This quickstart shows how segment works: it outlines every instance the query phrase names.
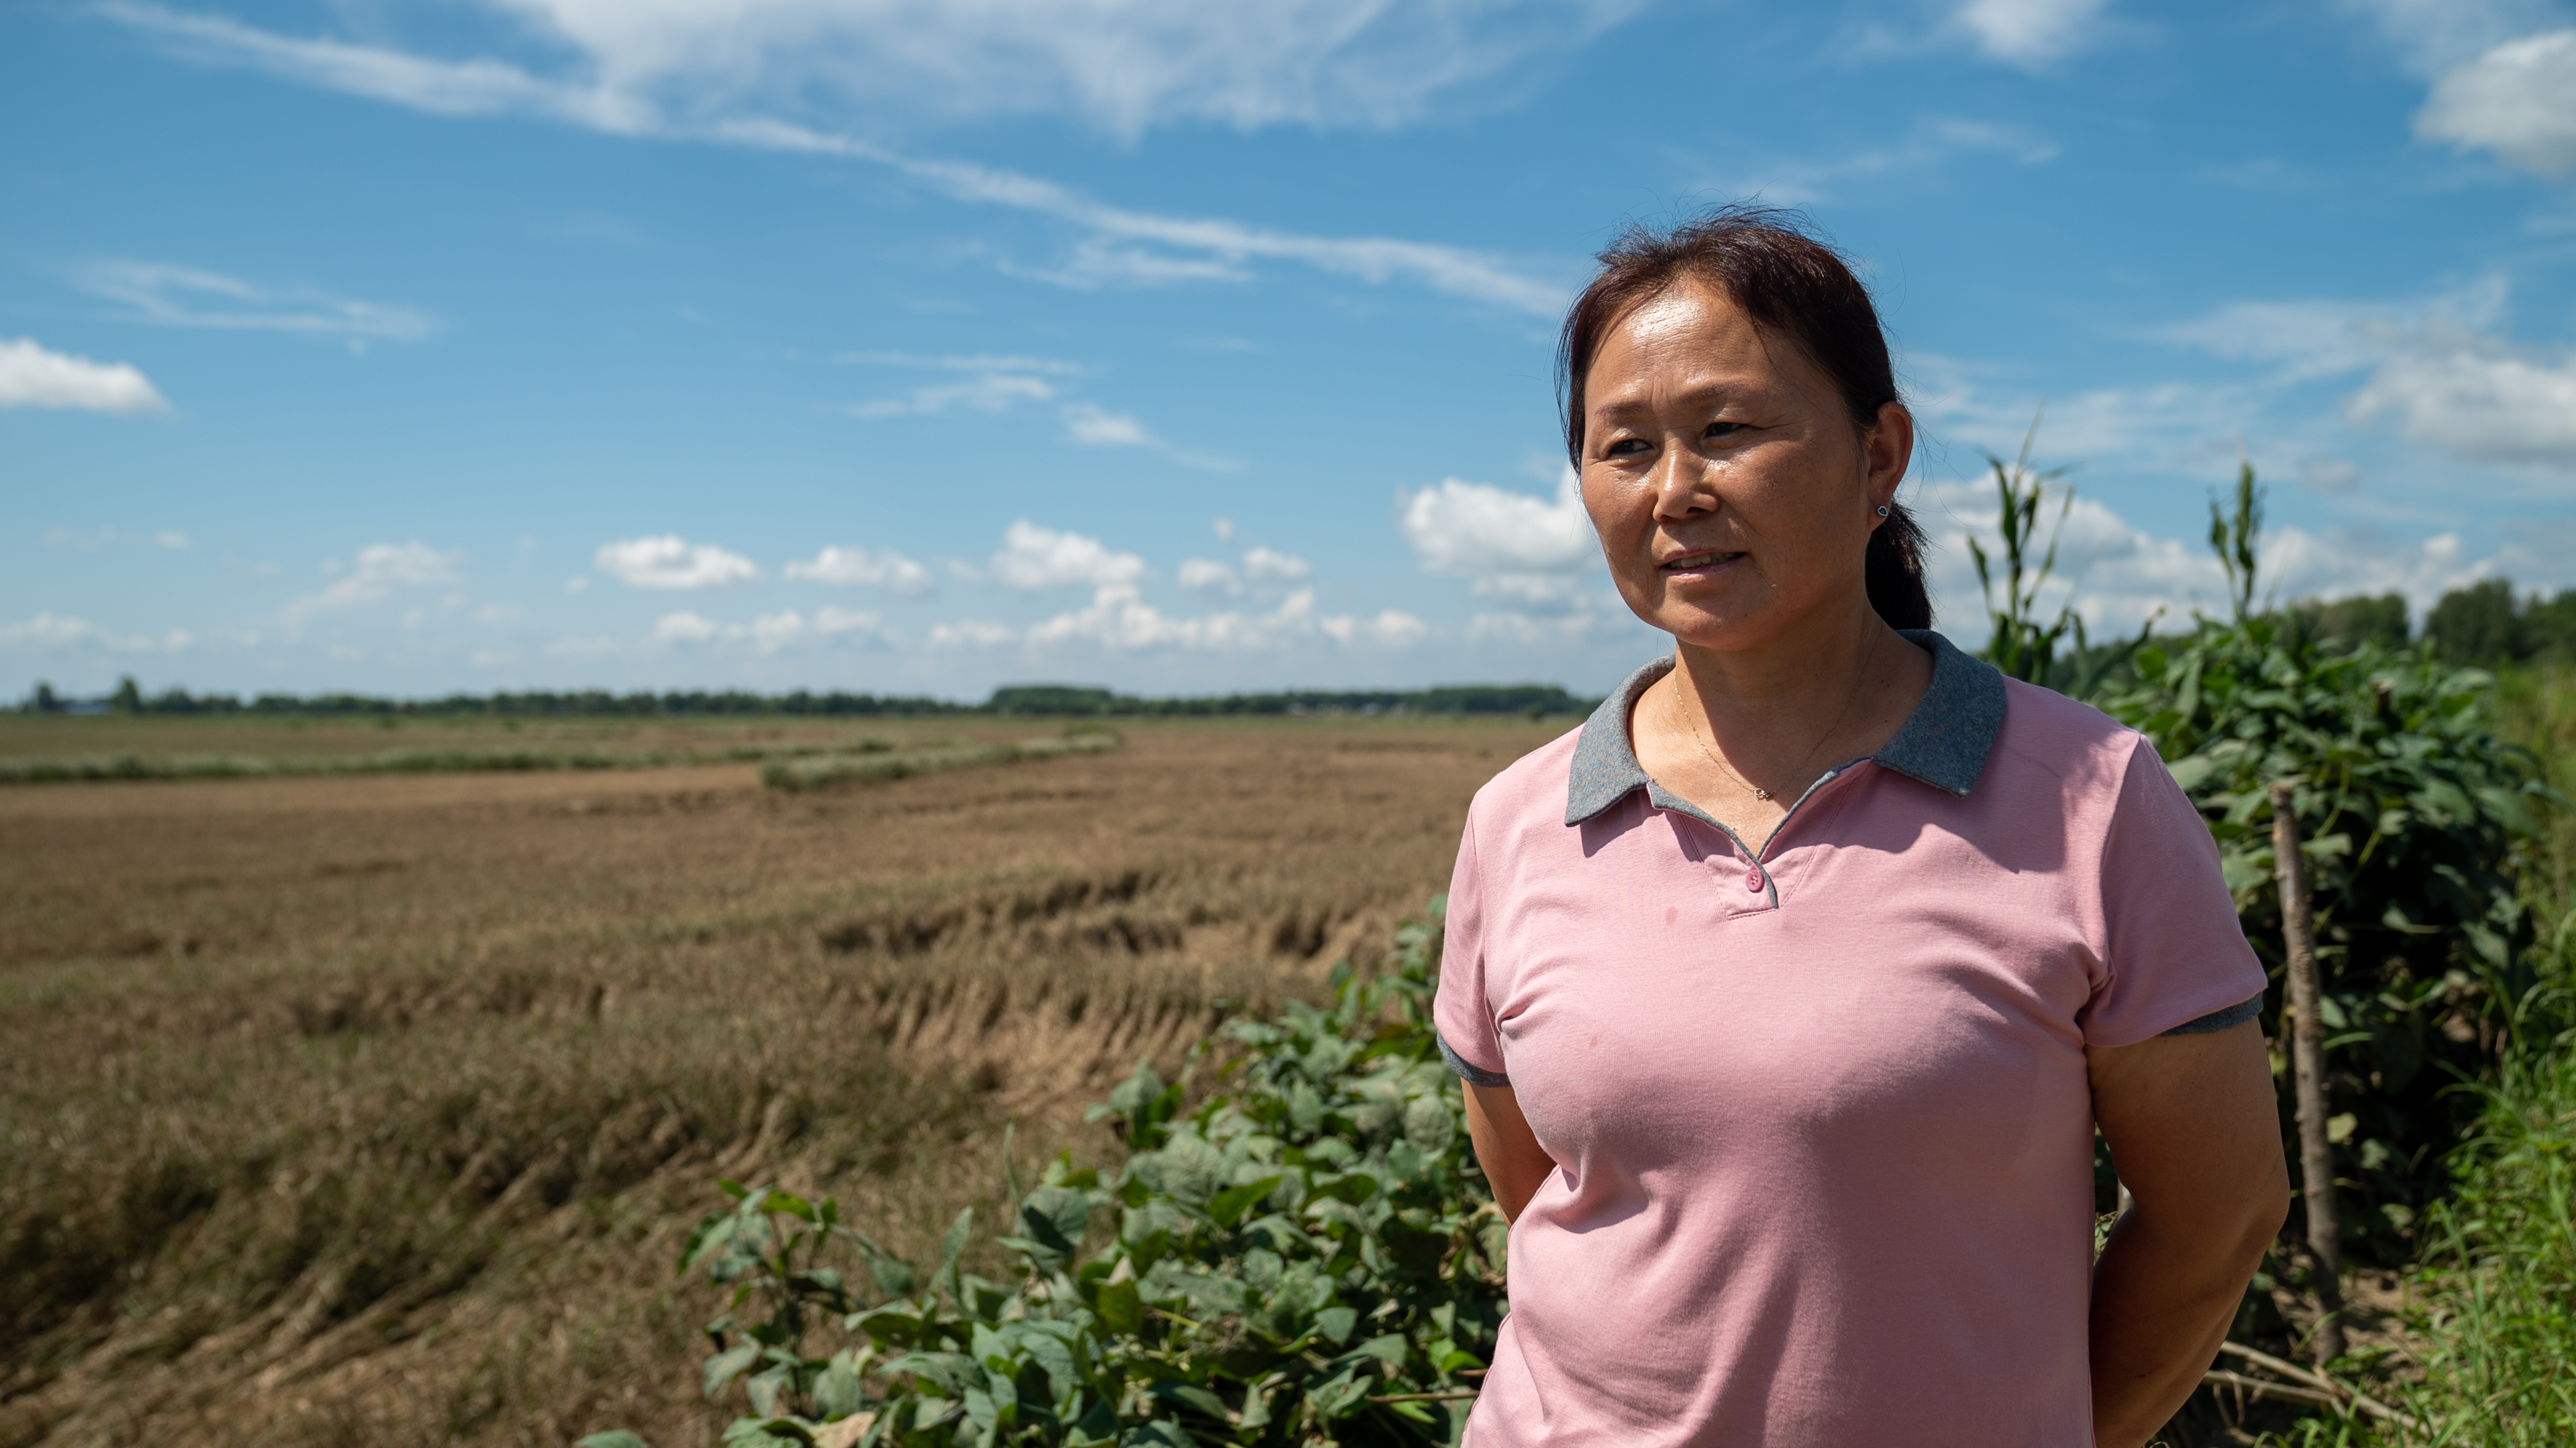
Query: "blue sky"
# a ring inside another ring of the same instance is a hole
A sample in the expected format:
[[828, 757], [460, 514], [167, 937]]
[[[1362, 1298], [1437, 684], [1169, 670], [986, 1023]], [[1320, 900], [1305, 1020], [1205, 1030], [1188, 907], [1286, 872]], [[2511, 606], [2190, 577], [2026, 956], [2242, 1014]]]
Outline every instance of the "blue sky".
[[2244, 448], [2271, 485], [2271, 581], [2284, 595], [2402, 590], [2418, 603], [2485, 575], [2556, 589], [2576, 577], [2576, 6], [2479, 0], [1973, 0], [1774, 6], [1623, 0], [476, 0], [0, 0], [0, 688], [352, 689], [403, 694], [527, 687], [801, 686], [977, 696], [1000, 681], [1071, 680], [1156, 692], [1534, 679], [1602, 689], [1656, 646], [1616, 602], [1564, 481], [1548, 372], [1560, 309], [1618, 226], [1745, 196], [1804, 206], [1870, 273], [1927, 437], [1907, 489], [1933, 535], [1945, 624], [1966, 641], [1984, 633], [1964, 540], [1993, 520], [1981, 450], [2011, 451], [2043, 402], [2038, 460], [2077, 468], [2066, 552], [2081, 608], [2102, 628], [2218, 602], [2204, 509]]

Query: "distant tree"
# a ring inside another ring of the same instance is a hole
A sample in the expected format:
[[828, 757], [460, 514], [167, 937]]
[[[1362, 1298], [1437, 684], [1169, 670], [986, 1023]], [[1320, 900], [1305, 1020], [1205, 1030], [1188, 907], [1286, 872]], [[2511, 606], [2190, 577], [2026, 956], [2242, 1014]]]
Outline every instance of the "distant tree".
[[48, 682], [40, 681], [36, 685], [28, 706], [34, 713], [57, 714], [65, 711], [65, 705]]
[[2306, 637], [2354, 648], [2368, 642], [2389, 651], [2403, 650], [2410, 638], [2408, 605], [2402, 594], [2390, 593], [2376, 596], [2357, 596], [2333, 600], [2303, 599], [2292, 603], [2287, 610], [2295, 629]]
[[2562, 664], [2576, 664], [2576, 589], [2566, 589], [2545, 602], [2535, 599], [2528, 605], [2521, 620], [2522, 642], [2529, 657]]
[[2526, 657], [2512, 584], [2504, 579], [2492, 579], [2445, 594], [2426, 617], [2424, 633], [2443, 660], [2456, 666], [2503, 664]]
[[116, 689], [108, 700], [109, 707], [114, 713], [131, 714], [142, 712], [144, 704], [137, 682], [129, 675], [122, 677]]

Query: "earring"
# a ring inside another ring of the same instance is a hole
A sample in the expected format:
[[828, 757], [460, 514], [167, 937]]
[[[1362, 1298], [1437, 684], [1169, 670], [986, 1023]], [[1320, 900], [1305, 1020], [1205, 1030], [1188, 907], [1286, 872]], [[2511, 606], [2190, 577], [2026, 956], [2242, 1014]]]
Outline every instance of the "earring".
[[1883, 518], [1891, 516], [1891, 509], [1889, 505], [1879, 505], [1876, 509], [1876, 515]]

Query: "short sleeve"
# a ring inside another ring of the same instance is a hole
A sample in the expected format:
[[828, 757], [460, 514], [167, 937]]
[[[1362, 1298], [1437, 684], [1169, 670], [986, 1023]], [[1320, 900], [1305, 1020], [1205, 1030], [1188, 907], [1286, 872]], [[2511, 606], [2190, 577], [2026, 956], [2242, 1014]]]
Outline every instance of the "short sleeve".
[[2104, 841], [2099, 884], [2104, 936], [2103, 976], [2079, 1018], [2087, 1045], [2108, 1047], [2133, 1044], [2182, 1027], [2223, 1019], [2262, 997], [2268, 977], [2244, 936], [2209, 827], [2143, 736], [2136, 737]]
[[1440, 979], [1432, 1012], [1441, 1052], [1453, 1071], [1472, 1084], [1491, 1087], [1509, 1086], [1501, 1043], [1486, 990], [1483, 891], [1476, 840], [1476, 815], [1471, 807], [1457, 856], [1446, 909]]

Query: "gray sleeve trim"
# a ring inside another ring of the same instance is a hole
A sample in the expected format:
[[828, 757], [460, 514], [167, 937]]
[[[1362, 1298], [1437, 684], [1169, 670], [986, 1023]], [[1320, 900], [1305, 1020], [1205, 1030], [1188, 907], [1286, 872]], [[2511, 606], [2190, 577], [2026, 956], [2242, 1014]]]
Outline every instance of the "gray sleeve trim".
[[1434, 1033], [1442, 1057], [1454, 1073], [1471, 1084], [1488, 1088], [1507, 1088], [1511, 1085], [1507, 1074], [1484, 1070], [1465, 1060], [1446, 1041]]
[[2249, 1000], [2195, 1019], [2161, 1034], [2169, 1036], [2214, 1033], [2257, 1019], [2264, 1005], [2264, 996], [2258, 995]]

